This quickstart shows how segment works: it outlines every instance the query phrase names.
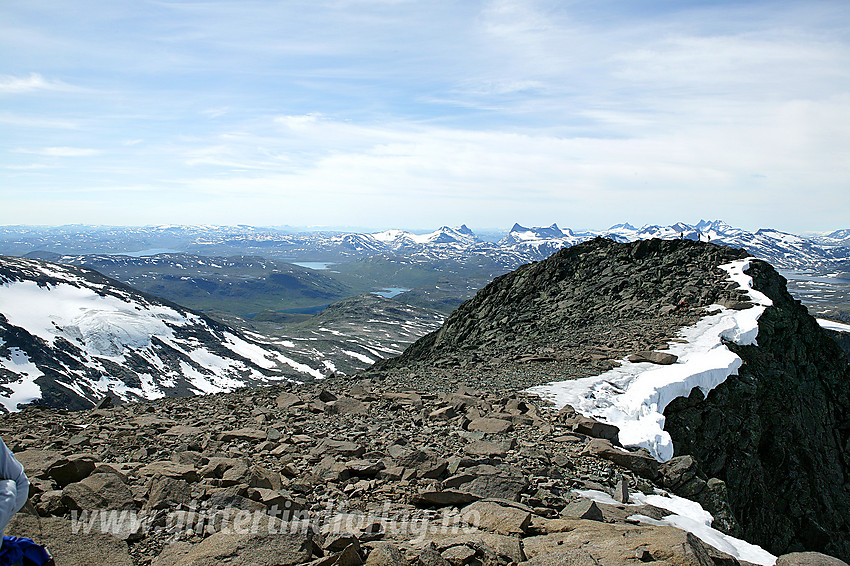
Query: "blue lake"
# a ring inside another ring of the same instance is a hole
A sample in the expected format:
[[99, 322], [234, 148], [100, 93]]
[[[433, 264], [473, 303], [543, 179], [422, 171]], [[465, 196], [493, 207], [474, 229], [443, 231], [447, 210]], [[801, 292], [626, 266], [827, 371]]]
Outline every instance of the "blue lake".
[[160, 254], [175, 254], [184, 253], [183, 251], [177, 250], [161, 248], [152, 248], [154, 249], [149, 249], [132, 252], [122, 252], [118, 255], [123, 255], [136, 258], [154, 256]]
[[391, 298], [396, 296], [407, 291], [412, 290], [408, 288], [394, 287], [386, 287], [381, 290], [377, 291], [373, 291], [372, 294], [379, 295], [386, 298]]
[[336, 265], [336, 262], [292, 262], [292, 264], [302, 267], [315, 270], [328, 270], [331, 265]]

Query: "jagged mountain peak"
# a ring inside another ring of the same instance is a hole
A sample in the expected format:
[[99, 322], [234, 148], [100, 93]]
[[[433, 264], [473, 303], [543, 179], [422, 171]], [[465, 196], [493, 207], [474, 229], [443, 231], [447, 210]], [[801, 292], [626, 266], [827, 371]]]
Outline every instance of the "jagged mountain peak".
[[456, 228], [443, 226], [429, 233], [418, 234], [398, 229], [391, 229], [366, 235], [374, 241], [391, 249], [410, 247], [417, 247], [432, 244], [450, 244], [471, 245], [478, 241], [477, 235], [465, 225]]
[[621, 224], [616, 224], [612, 226], [608, 229], [610, 231], [622, 230], [635, 231], [638, 229], [629, 223], [619, 223]]

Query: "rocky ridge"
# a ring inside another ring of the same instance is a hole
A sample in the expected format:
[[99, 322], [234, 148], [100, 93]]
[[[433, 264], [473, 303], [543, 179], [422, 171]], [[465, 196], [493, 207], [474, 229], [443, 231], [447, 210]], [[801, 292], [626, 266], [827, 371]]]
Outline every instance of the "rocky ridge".
[[[705, 476], [717, 481], [677, 486], [679, 494], [699, 500], [716, 515], [727, 532], [740, 534], [778, 554], [794, 550], [825, 551], [848, 559], [848, 458], [848, 415], [850, 411], [847, 358], [837, 344], [787, 292], [784, 279], [765, 262], [752, 261], [753, 286], [775, 301], [759, 322], [758, 346], [731, 348], [745, 361], [741, 373], [702, 402], [701, 392], [694, 390], [687, 411], [683, 399], [668, 410], [666, 430], [674, 437], [677, 455], [690, 454], [705, 465]], [[451, 315], [441, 329], [415, 342], [402, 356], [376, 364], [370, 372], [391, 382], [462, 383], [483, 387], [490, 382], [521, 386], [597, 375], [638, 352], [662, 350], [675, 339], [675, 330], [695, 321], [709, 305], [720, 304], [733, 309], [747, 309], [751, 305], [715, 267], [746, 256], [746, 252], [697, 242], [649, 240], [626, 244], [597, 240], [562, 250], [545, 261], [526, 266], [496, 280]], [[720, 479], [729, 491], [730, 514], [702, 499]]]
[[747, 257], [745, 251], [685, 240], [647, 240], [624, 245], [600, 238], [560, 250], [545, 261], [529, 264], [498, 278], [451, 314], [440, 329], [416, 341], [400, 356], [381, 361], [366, 373], [405, 383], [422, 378], [431, 386], [438, 387], [461, 383], [477, 387], [526, 387], [550, 381], [592, 376], [612, 368], [621, 359], [637, 352], [664, 349], [680, 328], [695, 323], [711, 304], [743, 305], [750, 299], [716, 266]]

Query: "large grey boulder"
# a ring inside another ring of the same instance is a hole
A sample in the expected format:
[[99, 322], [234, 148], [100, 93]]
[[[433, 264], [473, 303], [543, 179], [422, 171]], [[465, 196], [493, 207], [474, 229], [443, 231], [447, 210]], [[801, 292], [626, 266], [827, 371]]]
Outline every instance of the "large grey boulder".
[[[656, 566], [715, 566], [707, 546], [691, 534], [671, 527], [659, 526], [609, 524], [596, 521], [578, 520], [572, 522], [568, 531], [523, 539], [523, 546], [529, 558], [528, 565], [543, 566], [562, 564], [601, 564], [616, 566], [648, 562]], [[597, 562], [587, 562], [591, 555]]]
[[110, 473], [99, 473], [89, 476], [81, 481], [67, 485], [62, 491], [62, 502], [68, 510], [124, 510], [133, 509], [135, 505], [132, 492], [119, 475]]
[[462, 509], [461, 514], [466, 522], [471, 524], [478, 528], [499, 534], [508, 535], [521, 535], [527, 532], [530, 526], [532, 514], [528, 510], [510, 506], [494, 501], [482, 500], [471, 504]]
[[253, 534], [234, 534], [222, 531], [211, 535], [195, 546], [173, 548], [169, 550], [168, 561], [162, 560], [161, 565], [178, 566], [292, 566], [310, 562], [313, 556], [314, 543], [305, 534], [284, 532], [271, 534], [261, 531]]
[[112, 534], [101, 532], [99, 521], [95, 521], [91, 530], [84, 529], [74, 532], [71, 521], [67, 519], [58, 517], [40, 518], [19, 513], [11, 521], [5, 530], [5, 535], [29, 538], [47, 547], [52, 555], [57, 566], [134, 566], [129, 553], [127, 543]]
[[628, 356], [628, 360], [634, 363], [638, 363], [647, 362], [662, 365], [669, 365], [674, 363], [679, 359], [676, 355], [664, 352], [652, 351], [640, 351]]
[[609, 441], [599, 438], [590, 440], [585, 448], [583, 453], [600, 457], [626, 468], [647, 479], [653, 479], [657, 477], [659, 472], [659, 464], [656, 460], [646, 453], [638, 451], [630, 451], [614, 447]]

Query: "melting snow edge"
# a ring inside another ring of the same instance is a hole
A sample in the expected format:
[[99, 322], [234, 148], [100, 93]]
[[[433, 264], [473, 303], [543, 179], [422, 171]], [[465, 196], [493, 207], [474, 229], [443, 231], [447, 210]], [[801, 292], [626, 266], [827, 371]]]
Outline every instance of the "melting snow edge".
[[662, 412], [674, 398], [688, 396], [694, 387], [699, 387], [705, 395], [731, 375], [736, 375], [743, 361], [725, 346], [724, 340], [743, 345], [756, 345], [759, 317], [772, 302], [766, 295], [752, 288], [752, 279], [744, 273], [753, 257], [718, 266], [729, 273], [729, 279], [738, 284], [740, 289], [746, 291], [754, 306], [743, 310], [734, 310], [718, 305], [709, 307], [710, 314], [691, 326], [681, 329], [677, 336], [686, 342], [672, 344], [667, 351], [679, 357], [675, 364], [664, 366], [620, 360], [621, 366], [596, 376], [575, 380], [556, 382], [532, 388], [528, 391], [552, 402], [559, 408], [571, 404], [579, 413], [613, 424], [620, 429], [619, 439], [624, 446], [645, 447], [658, 461], [665, 462], [673, 457], [672, 439], [664, 429], [665, 419]]

